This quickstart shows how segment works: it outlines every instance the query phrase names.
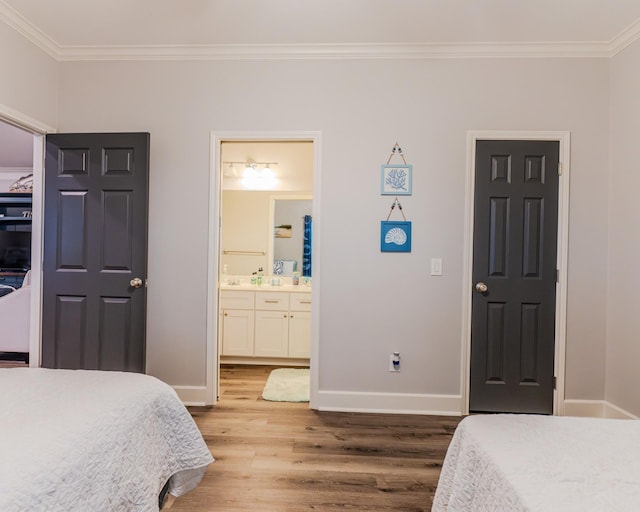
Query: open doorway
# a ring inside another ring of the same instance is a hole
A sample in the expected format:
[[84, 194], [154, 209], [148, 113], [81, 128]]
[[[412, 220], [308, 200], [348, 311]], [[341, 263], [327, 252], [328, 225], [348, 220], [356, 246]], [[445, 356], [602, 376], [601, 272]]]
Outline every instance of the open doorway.
[[316, 235], [317, 231], [318, 159], [319, 134], [294, 133], [275, 136], [260, 134], [215, 135], [212, 139], [212, 201], [211, 224], [220, 228], [211, 232], [209, 287], [208, 363], [212, 369], [207, 383], [213, 393], [211, 403], [215, 403], [219, 395], [220, 365], [235, 365], [310, 368], [310, 407], [317, 387], [315, 366], [317, 349], [317, 289], [319, 285], [317, 273]]
[[0, 249], [2, 253], [0, 265], [0, 282], [9, 292], [1, 298], [0, 324], [4, 327], [0, 339], [0, 352], [8, 365], [20, 363], [34, 367], [40, 366], [40, 312], [41, 296], [40, 292], [42, 213], [41, 192], [44, 152], [44, 134], [55, 130], [6, 107], [0, 110]]
[[31, 268], [31, 253], [32, 239], [31, 235], [33, 155], [33, 135], [23, 129], [0, 121], [0, 323], [2, 330], [0, 337], [0, 366], [26, 366], [29, 362], [30, 314], [30, 301], [31, 287], [27, 276]]

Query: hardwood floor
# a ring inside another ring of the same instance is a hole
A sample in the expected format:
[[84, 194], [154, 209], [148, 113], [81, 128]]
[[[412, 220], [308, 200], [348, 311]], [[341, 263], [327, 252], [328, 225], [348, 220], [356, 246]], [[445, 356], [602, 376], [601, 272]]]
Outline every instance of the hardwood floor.
[[429, 511], [444, 456], [454, 430], [461, 418], [455, 417], [319, 412], [311, 411], [306, 403], [267, 402], [261, 399], [261, 392], [272, 367], [223, 366], [221, 370], [221, 398], [216, 408], [189, 408], [216, 460], [208, 469], [200, 485], [193, 491], [175, 501], [169, 512], [248, 511], [280, 512], [353, 510], [358, 511]]

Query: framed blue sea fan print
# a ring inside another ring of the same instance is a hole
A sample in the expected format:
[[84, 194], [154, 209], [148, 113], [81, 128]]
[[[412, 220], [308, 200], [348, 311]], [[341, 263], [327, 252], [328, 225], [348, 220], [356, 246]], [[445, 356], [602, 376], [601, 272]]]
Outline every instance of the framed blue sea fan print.
[[381, 252], [411, 252], [411, 221], [381, 221]]
[[405, 164], [403, 165], [382, 165], [381, 174], [381, 195], [412, 195], [412, 164]]

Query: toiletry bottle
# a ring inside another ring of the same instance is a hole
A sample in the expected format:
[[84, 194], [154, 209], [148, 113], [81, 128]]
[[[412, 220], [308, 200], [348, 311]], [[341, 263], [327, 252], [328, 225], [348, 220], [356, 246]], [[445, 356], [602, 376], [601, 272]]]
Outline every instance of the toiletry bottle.
[[295, 285], [299, 285], [299, 281], [300, 273], [298, 272], [294, 272], [293, 275], [292, 280], [292, 284]]
[[262, 285], [263, 277], [263, 270], [261, 266], [258, 270], [257, 279], [257, 285], [260, 286]]

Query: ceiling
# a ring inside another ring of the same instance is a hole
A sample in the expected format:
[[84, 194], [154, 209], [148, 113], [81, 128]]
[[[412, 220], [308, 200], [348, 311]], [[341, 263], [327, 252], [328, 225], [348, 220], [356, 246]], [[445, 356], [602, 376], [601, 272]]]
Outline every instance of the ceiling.
[[433, 50], [433, 46], [494, 46], [553, 45], [550, 50], [609, 51], [640, 37], [640, 0], [269, 0], [0, 0], [0, 18], [33, 40], [59, 59], [117, 58], [127, 54], [145, 58], [155, 55], [173, 55], [208, 58], [220, 56], [221, 47], [236, 49], [235, 55], [246, 55], [247, 47], [281, 47], [287, 47], [292, 55], [301, 56], [289, 47], [304, 47], [305, 56], [318, 54], [308, 46], [323, 45], [324, 54], [336, 54], [336, 46], [350, 45], [351, 51], [363, 53], [363, 47], [398, 45], [416, 51], [415, 44]]

